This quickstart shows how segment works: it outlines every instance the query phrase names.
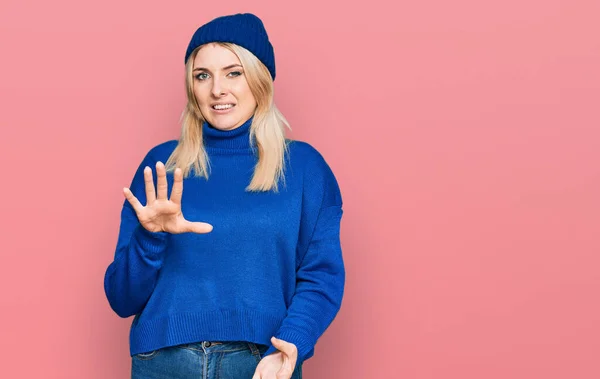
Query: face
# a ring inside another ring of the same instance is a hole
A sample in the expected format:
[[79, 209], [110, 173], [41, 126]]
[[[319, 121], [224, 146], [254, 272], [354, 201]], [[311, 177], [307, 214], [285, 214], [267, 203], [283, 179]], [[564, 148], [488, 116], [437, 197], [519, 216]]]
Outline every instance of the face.
[[229, 50], [216, 44], [209, 44], [200, 48], [195, 58], [193, 68], [193, 91], [203, 116], [210, 125], [221, 130], [230, 130], [239, 127], [253, 115], [257, 105], [256, 101], [249, 88], [241, 62], [235, 54]]

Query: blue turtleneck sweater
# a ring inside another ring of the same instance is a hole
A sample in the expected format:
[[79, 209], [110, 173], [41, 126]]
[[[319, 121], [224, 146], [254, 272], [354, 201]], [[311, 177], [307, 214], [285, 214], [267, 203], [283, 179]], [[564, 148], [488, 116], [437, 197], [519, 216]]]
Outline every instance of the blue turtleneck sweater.
[[[299, 363], [313, 356], [315, 343], [333, 320], [340, 308], [344, 289], [345, 275], [339, 234], [342, 214], [342, 198], [336, 178], [321, 154], [307, 142], [289, 141], [289, 154], [286, 158], [285, 181], [279, 183], [279, 192], [246, 193], [245, 188], [250, 182], [258, 156], [248, 140], [252, 118], [238, 128], [227, 131], [218, 130], [205, 123], [203, 127], [204, 144], [210, 160], [209, 178], [190, 176], [183, 182], [182, 213], [187, 220], [206, 222], [214, 227], [208, 234], [151, 232], [143, 228], [129, 202], [124, 200], [115, 255], [105, 274], [104, 287], [110, 306], [121, 318], [135, 315], [130, 330], [130, 355], [175, 345], [203, 341], [246, 341], [269, 345], [268, 354], [276, 351], [270, 342], [271, 336], [296, 344]], [[177, 144], [176, 139], [154, 146], [140, 163], [129, 188], [142, 204], [146, 204], [143, 170], [148, 165], [152, 170], [156, 186], [156, 161], [166, 162]], [[167, 173], [169, 194], [173, 183], [173, 173]]]

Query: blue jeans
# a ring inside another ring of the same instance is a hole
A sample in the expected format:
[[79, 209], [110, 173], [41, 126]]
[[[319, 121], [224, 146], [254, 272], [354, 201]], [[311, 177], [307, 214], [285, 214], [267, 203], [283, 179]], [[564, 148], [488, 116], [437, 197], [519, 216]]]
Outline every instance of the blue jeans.
[[[268, 348], [264, 345], [241, 341], [237, 342], [224, 342], [202, 341], [204, 342], [193, 343], [164, 348], [150, 352], [134, 355], [132, 359], [132, 379], [251, 379], [259, 362]], [[302, 379], [302, 364], [297, 364], [291, 379]]]

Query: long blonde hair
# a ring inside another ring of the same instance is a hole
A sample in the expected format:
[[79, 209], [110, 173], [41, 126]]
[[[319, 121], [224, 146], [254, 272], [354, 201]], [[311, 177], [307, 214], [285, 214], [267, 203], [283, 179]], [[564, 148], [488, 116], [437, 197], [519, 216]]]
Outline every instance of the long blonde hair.
[[[285, 163], [285, 156], [289, 153], [288, 146], [289, 140], [285, 136], [285, 127], [291, 128], [288, 122], [274, 104], [273, 99], [274, 90], [271, 76], [267, 68], [250, 52], [239, 45], [229, 43], [213, 42], [235, 53], [242, 65], [250, 89], [257, 103], [250, 129], [250, 143], [255, 137], [258, 150], [258, 159], [251, 182], [246, 186], [246, 191], [278, 191], [278, 183], [280, 179], [284, 181]], [[172, 171], [177, 167], [182, 168], [184, 179], [193, 173], [208, 179], [209, 158], [203, 143], [202, 126], [205, 121], [202, 115], [193, 90], [193, 63], [198, 51], [203, 46], [199, 46], [191, 54], [185, 66], [186, 73], [185, 77], [187, 98], [187, 104], [181, 116], [182, 129], [178, 144], [165, 164], [167, 171]]]

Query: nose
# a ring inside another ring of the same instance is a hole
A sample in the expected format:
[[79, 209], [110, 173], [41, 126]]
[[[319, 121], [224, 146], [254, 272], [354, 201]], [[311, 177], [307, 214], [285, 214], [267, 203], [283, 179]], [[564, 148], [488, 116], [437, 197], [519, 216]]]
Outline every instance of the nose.
[[211, 92], [214, 97], [220, 97], [224, 95], [225, 93], [225, 89], [220, 82], [220, 79], [214, 79], [213, 82], [213, 84]]

